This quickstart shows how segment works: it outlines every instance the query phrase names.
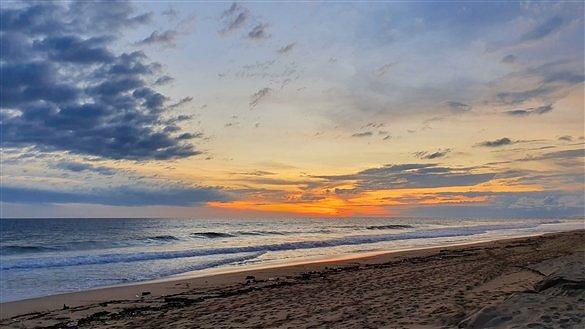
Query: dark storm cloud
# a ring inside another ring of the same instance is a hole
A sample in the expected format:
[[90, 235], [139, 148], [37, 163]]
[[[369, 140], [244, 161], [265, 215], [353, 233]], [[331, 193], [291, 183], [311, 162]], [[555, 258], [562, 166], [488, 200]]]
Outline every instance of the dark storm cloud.
[[142, 52], [116, 54], [109, 49], [116, 40], [112, 32], [148, 21], [149, 15], [133, 16], [130, 5], [124, 2], [100, 3], [73, 2], [69, 3], [31, 3], [21, 8], [1, 8], [0, 13], [1, 47], [18, 56], [6, 56], [0, 64], [2, 92], [0, 96], [0, 105], [2, 118], [3, 146], [10, 147], [32, 146], [41, 151], [61, 151], [117, 159], [166, 159], [187, 157], [200, 153], [181, 139], [165, 131], [162, 118], [170, 110], [165, 104], [167, 97], [148, 87], [147, 81], [155, 77], [162, 65], [149, 62]]
[[58, 169], [75, 172], [92, 172], [104, 175], [110, 176], [116, 173], [115, 169], [103, 166], [95, 166], [91, 164], [71, 161], [62, 161], [55, 164], [54, 167]]
[[441, 158], [447, 156], [447, 154], [451, 152], [451, 149], [446, 149], [442, 150], [439, 150], [435, 152], [430, 152], [422, 151], [416, 152], [414, 153], [415, 157], [416, 157], [420, 159], [432, 159]]
[[506, 114], [512, 116], [523, 116], [536, 115], [540, 115], [552, 111], [553, 109], [552, 105], [545, 105], [547, 106], [542, 106], [534, 108], [524, 109], [514, 110], [503, 112]]
[[184, 187], [153, 189], [144, 189], [126, 186], [104, 189], [95, 189], [90, 191], [68, 192], [20, 187], [2, 186], [3, 198], [2, 202], [12, 203], [35, 204], [94, 204], [116, 206], [152, 206], [156, 205], [177, 206], [189, 206], [203, 203], [209, 201], [225, 201], [230, 200], [228, 195], [214, 189], [194, 187], [196, 188]]
[[478, 146], [487, 147], [499, 147], [507, 145], [512, 145], [510, 144], [516, 143], [508, 138], [504, 137], [504, 138], [497, 139], [492, 141], [485, 141], [478, 144], [477, 143]]
[[435, 164], [403, 164], [399, 165], [386, 165], [382, 167], [367, 169], [354, 174], [330, 176], [314, 176], [314, 178], [320, 178], [330, 182], [343, 182], [350, 181], [355, 182], [358, 190], [373, 190], [403, 188], [425, 188], [449, 186], [459, 186], [474, 185], [489, 181], [494, 178], [495, 173], [474, 173], [468, 168], [458, 168], [442, 167]]
[[176, 39], [179, 33], [173, 30], [168, 30], [163, 32], [153, 31], [149, 36], [142, 40], [136, 42], [136, 45], [144, 45], [148, 46], [153, 45], [157, 45], [157, 44], [161, 45], [174, 47], [176, 44]]

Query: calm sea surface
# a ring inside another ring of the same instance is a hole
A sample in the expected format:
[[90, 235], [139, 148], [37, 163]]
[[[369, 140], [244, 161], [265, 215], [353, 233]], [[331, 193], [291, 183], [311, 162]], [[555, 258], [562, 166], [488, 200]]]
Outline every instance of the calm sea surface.
[[513, 220], [429, 219], [408, 218], [340, 219], [208, 220], [198, 219], [118, 219], [1, 219], [0, 264], [0, 301], [4, 302], [111, 285], [164, 278], [184, 274], [201, 274], [212, 269], [240, 269], [256, 265], [271, 265], [319, 258], [343, 256], [365, 252], [397, 250], [468, 242], [584, 228], [583, 219]]

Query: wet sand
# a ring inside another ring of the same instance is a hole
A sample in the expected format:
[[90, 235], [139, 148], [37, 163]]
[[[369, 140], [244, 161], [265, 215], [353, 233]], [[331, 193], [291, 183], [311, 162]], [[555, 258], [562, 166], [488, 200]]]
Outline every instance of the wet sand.
[[585, 230], [459, 246], [391, 253], [359, 258], [262, 269], [180, 280], [108, 288], [1, 304], [0, 308], [2, 328], [230, 328], [526, 328], [577, 328], [585, 325]]

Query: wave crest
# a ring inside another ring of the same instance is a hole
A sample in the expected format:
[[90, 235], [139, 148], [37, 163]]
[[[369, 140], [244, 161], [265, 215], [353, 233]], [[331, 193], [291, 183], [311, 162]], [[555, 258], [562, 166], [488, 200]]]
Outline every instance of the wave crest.
[[211, 239], [218, 238], [227, 238], [234, 237], [236, 236], [228, 233], [216, 232], [194, 232], [196, 233], [191, 233], [190, 236], [196, 238], [207, 238]]
[[117, 253], [93, 255], [75, 256], [65, 258], [61, 257], [29, 258], [17, 260], [4, 260], [0, 265], [0, 270], [27, 269], [55, 267], [62, 267], [84, 265], [115, 263], [121, 263], [156, 260], [183, 258], [212, 255], [223, 255], [241, 253], [264, 252], [271, 252], [302, 249], [307, 249], [357, 245], [399, 240], [454, 237], [480, 234], [496, 230], [517, 229], [537, 227], [540, 223], [528, 224], [486, 225], [433, 229], [390, 234], [370, 235], [359, 235], [323, 240], [301, 241], [282, 243], [234, 247], [165, 251], [126, 253]]

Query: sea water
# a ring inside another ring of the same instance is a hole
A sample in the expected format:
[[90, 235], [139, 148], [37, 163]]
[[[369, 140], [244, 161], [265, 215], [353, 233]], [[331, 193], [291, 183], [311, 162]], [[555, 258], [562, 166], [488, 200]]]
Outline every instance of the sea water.
[[485, 220], [469, 219], [381, 218], [323, 219], [267, 219], [255, 220], [233, 219], [228, 220], [208, 219], [133, 219], [121, 218], [101, 219], [0, 219], [0, 302], [4, 302], [114, 285], [187, 275], [199, 275], [211, 270], [239, 270], [261, 265], [271, 265], [352, 255], [369, 252], [401, 250], [455, 244], [584, 228], [583, 219], [524, 219], [520, 220], [502, 219]]

